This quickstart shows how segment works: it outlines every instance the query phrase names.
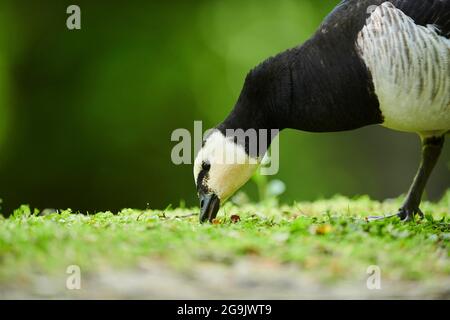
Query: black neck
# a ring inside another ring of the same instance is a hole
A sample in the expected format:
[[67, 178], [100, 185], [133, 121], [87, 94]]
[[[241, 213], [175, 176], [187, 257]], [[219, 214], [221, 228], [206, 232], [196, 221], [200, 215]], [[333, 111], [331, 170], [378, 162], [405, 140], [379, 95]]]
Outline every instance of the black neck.
[[288, 116], [289, 106], [291, 104], [292, 90], [289, 65], [292, 59], [290, 56], [293, 51], [288, 51], [267, 60], [249, 72], [247, 76], [242, 90], [233, 110], [219, 127], [219, 129], [257, 129], [284, 129], [286, 117]]
[[[266, 141], [262, 144], [269, 147], [274, 137], [273, 132], [276, 130], [280, 131], [286, 127], [286, 119], [288, 119], [292, 100], [292, 84], [289, 65], [292, 58], [293, 51], [288, 51], [267, 60], [249, 72], [246, 78], [245, 83], [235, 107], [225, 120], [217, 127], [223, 134], [229, 136], [229, 131], [240, 129], [246, 131], [250, 129], [255, 129], [258, 137], [258, 149], [257, 156], [261, 156], [265, 153], [266, 148], [260, 149], [260, 138], [265, 137]], [[246, 152], [254, 156], [256, 155], [249, 151], [248, 141], [243, 142]]]
[[382, 117], [369, 72], [357, 52], [355, 44], [357, 32], [364, 20], [363, 15], [357, 25], [345, 24], [337, 30], [329, 30], [329, 24], [336, 24], [334, 20], [326, 21], [313, 38], [306, 42], [303, 46], [288, 50], [264, 62], [249, 73], [239, 98], [232, 112], [218, 128], [224, 133], [226, 129], [280, 129], [290, 128], [313, 132], [329, 132], [349, 130], [382, 122]]

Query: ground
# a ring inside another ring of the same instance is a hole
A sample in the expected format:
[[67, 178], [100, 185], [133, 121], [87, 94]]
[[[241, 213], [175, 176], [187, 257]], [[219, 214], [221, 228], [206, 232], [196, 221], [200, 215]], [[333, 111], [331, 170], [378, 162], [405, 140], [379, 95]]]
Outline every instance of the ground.
[[[192, 298], [206, 299], [221, 298], [439, 298], [450, 299], [450, 189], [439, 203], [424, 202], [421, 207], [426, 216], [424, 220], [411, 223], [401, 223], [398, 218], [368, 223], [365, 218], [370, 215], [395, 212], [401, 204], [401, 198], [381, 202], [373, 201], [365, 196], [352, 199], [338, 196], [328, 200], [296, 203], [290, 206], [278, 205], [276, 201], [238, 206], [227, 204], [213, 224], [199, 225], [196, 208], [168, 208], [162, 211], [125, 209], [117, 213], [103, 212], [91, 215], [78, 214], [68, 210], [58, 212], [31, 210], [24, 205], [8, 218], [0, 218], [0, 298], [135, 298], [139, 299]], [[78, 283], [80, 279], [80, 289], [71, 290]]]

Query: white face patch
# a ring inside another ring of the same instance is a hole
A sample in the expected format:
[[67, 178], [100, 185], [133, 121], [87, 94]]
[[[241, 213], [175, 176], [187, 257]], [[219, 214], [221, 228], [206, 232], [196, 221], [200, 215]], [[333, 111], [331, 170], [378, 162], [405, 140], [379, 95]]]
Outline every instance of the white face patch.
[[420, 133], [445, 132], [450, 129], [450, 40], [440, 35], [433, 25], [423, 26], [415, 24], [414, 20], [398, 9], [391, 2], [386, 2], [375, 8], [367, 20], [363, 30], [358, 34], [357, 45], [361, 56], [371, 73], [383, 116], [385, 121], [383, 125], [392, 129], [403, 131]]
[[222, 202], [226, 200], [249, 180], [260, 164], [260, 160], [249, 156], [241, 145], [235, 143], [231, 137], [225, 137], [220, 131], [216, 130], [206, 140], [203, 147], [198, 154], [194, 163], [194, 178], [197, 184], [197, 179], [201, 171], [204, 163], [209, 164], [209, 169], [203, 184], [207, 187], [209, 191], [217, 195]]

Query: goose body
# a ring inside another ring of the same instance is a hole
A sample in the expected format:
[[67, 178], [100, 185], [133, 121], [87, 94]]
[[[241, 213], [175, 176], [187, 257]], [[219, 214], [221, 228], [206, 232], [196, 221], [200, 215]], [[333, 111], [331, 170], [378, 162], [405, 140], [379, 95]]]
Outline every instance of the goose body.
[[248, 158], [260, 160], [267, 150], [260, 147], [255, 155], [249, 152], [249, 142], [242, 140], [238, 141], [227, 132], [231, 129], [282, 129], [290, 128], [313, 132], [332, 132], [357, 129], [368, 125], [378, 124], [396, 130], [420, 134], [423, 144], [422, 163], [399, 214], [404, 220], [411, 220], [414, 214], [421, 214], [419, 204], [424, 187], [441, 151], [445, 134], [450, 131], [450, 0], [344, 0], [329, 14], [313, 36], [302, 45], [288, 50], [268, 59], [249, 72], [236, 105], [227, 118], [217, 126], [217, 131], [206, 138], [194, 164], [194, 174], [202, 208], [201, 220], [214, 218], [220, 204], [248, 180], [256, 166], [232, 163], [216, 165], [217, 155], [228, 151], [218, 150], [224, 145], [242, 155], [244, 151]]
[[362, 30], [358, 35], [357, 44], [360, 54], [371, 74], [376, 94], [384, 120], [383, 125], [389, 128], [428, 135], [442, 134], [450, 129], [450, 40], [441, 32], [440, 27], [431, 23], [425, 26], [417, 25], [413, 19], [389, 2], [386, 2], [374, 9]]

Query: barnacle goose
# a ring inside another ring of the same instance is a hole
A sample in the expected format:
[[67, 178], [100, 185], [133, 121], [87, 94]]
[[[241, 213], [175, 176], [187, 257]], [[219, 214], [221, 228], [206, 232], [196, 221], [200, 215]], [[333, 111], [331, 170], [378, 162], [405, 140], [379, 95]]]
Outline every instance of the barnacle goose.
[[[328, 15], [315, 34], [302, 45], [288, 50], [268, 59], [248, 73], [241, 93], [234, 108], [225, 120], [206, 137], [194, 163], [194, 176], [201, 207], [200, 222], [215, 219], [221, 203], [225, 201], [249, 179], [258, 167], [267, 149], [263, 147], [251, 148], [250, 139], [238, 139], [231, 129], [249, 130], [272, 129], [281, 130], [289, 128], [312, 132], [333, 132], [356, 129], [364, 126], [378, 124], [394, 130], [418, 133], [422, 143], [422, 161], [404, 202], [397, 215], [404, 221], [413, 220], [415, 215], [423, 216], [419, 206], [426, 183], [440, 155], [444, 142], [444, 137], [450, 130], [450, 0], [344, 0]], [[224, 161], [227, 157], [235, 161]]]

